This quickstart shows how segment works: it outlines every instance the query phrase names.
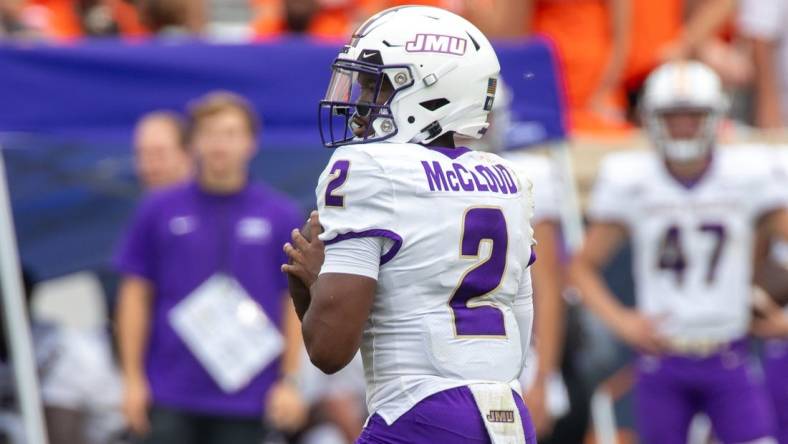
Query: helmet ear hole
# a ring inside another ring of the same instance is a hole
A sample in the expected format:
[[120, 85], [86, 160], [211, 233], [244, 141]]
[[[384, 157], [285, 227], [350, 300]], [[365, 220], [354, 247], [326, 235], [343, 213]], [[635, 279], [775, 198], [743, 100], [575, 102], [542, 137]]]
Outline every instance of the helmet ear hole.
[[421, 106], [430, 111], [434, 111], [440, 108], [449, 104], [451, 102], [445, 98], [440, 98], [426, 101], [420, 103]]
[[407, 123], [413, 124], [415, 121], [415, 117], [413, 116], [409, 116], [407, 120], [409, 122]]

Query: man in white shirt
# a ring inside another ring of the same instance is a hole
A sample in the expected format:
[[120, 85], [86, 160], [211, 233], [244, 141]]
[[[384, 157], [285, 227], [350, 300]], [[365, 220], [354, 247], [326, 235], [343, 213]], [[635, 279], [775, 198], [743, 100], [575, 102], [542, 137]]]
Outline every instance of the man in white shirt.
[[757, 100], [756, 123], [759, 127], [770, 128], [778, 128], [788, 125], [788, 0], [741, 0], [738, 21], [739, 32], [752, 40], [754, 61], [756, 76], [756, 94]]

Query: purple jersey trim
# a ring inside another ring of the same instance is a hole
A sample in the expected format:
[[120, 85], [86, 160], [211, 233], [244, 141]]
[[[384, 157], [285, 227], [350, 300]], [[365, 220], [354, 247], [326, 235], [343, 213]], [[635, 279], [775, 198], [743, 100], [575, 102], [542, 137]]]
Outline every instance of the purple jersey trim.
[[695, 177], [689, 178], [682, 178], [675, 174], [668, 165], [667, 161], [665, 161], [665, 169], [670, 176], [681, 186], [688, 190], [692, 190], [708, 176], [711, 170], [715, 158], [714, 157], [713, 152], [711, 152], [706, 163], [701, 171]]
[[330, 245], [344, 240], [351, 239], [369, 237], [383, 237], [392, 240], [394, 244], [380, 259], [380, 266], [384, 265], [395, 257], [402, 245], [402, 237], [393, 231], [382, 229], [372, 229], [359, 232], [350, 232], [343, 234], [341, 234], [330, 240], [325, 241], [325, 245]]
[[440, 147], [428, 147], [427, 148], [433, 151], [438, 152], [448, 157], [453, 160], [455, 160], [459, 157], [471, 151], [469, 148], [465, 147], [448, 148]]
[[530, 255], [529, 261], [527, 266], [529, 266], [529, 267], [535, 263], [537, 258], [536, 255], [535, 251], [532, 249]]

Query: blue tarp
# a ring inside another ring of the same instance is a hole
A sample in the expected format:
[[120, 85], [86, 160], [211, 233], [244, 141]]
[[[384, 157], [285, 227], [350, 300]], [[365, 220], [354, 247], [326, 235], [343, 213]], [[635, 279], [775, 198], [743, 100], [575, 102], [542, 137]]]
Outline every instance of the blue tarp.
[[[213, 45], [197, 42], [173, 44], [132, 44], [115, 41], [99, 41], [74, 47], [51, 46], [29, 47], [0, 46], [0, 132], [17, 131], [126, 141], [137, 118], [145, 112], [161, 108], [182, 109], [188, 101], [211, 90], [224, 89], [235, 91], [249, 98], [262, 114], [268, 142], [275, 145], [314, 146], [320, 142], [316, 131], [317, 104], [324, 94], [329, 76], [329, 67], [338, 50], [337, 46], [320, 44], [304, 39], [287, 39], [276, 43], [249, 45]], [[525, 144], [563, 138], [565, 134], [562, 115], [559, 84], [551, 52], [546, 42], [538, 39], [527, 42], [510, 42], [496, 45], [504, 77], [514, 92], [513, 115], [515, 121], [529, 125], [525, 137], [517, 142]]]
[[[97, 268], [105, 263], [128, 215], [140, 193], [131, 171], [130, 136], [135, 121], [145, 112], [163, 108], [183, 110], [188, 101], [215, 89], [231, 90], [246, 96], [262, 114], [264, 125], [261, 153], [253, 164], [253, 174], [298, 198], [306, 211], [313, 205], [315, 180], [331, 152], [321, 148], [317, 127], [317, 104], [325, 92], [331, 62], [339, 48], [302, 39], [289, 39], [267, 44], [243, 45], [214, 45], [198, 42], [172, 44], [152, 42], [133, 44], [114, 41], [97, 41], [69, 47], [41, 46], [0, 46], [0, 136], [6, 152], [15, 216], [23, 259], [40, 277], [50, 277], [86, 268]], [[510, 142], [516, 146], [561, 139], [565, 136], [561, 88], [550, 48], [543, 40], [497, 44], [503, 74], [514, 94], [512, 116], [515, 123]]]

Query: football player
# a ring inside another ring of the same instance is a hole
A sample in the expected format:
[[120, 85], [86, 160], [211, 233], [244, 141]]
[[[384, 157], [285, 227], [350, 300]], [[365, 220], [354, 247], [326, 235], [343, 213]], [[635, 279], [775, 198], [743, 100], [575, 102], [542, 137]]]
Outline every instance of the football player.
[[[776, 179], [772, 152], [755, 148], [717, 150], [717, 131], [728, 104], [717, 75], [709, 68], [697, 62], [676, 62], [661, 66], [648, 78], [643, 99], [643, 119], [647, 133], [656, 150], [627, 152], [607, 157], [601, 167], [587, 213], [591, 221], [583, 247], [572, 262], [571, 275], [586, 303], [621, 338], [639, 350], [635, 398], [640, 431], [644, 444], [685, 444], [688, 426], [696, 412], [704, 412], [710, 419], [716, 436], [724, 443], [773, 442], [774, 422], [763, 386], [751, 371], [746, 338], [751, 319], [752, 252], [756, 229], [760, 227], [788, 239], [788, 217], [785, 188]], [[623, 307], [606, 286], [600, 272], [628, 235], [633, 244], [637, 302], [635, 311]]]
[[529, 221], [532, 211], [530, 183], [507, 161], [495, 155], [454, 146], [454, 135], [479, 138], [487, 129], [487, 114], [493, 106], [500, 66], [488, 39], [466, 20], [442, 10], [428, 7], [401, 7], [383, 11], [360, 27], [335, 61], [326, 99], [320, 103], [323, 144], [336, 149], [317, 186], [318, 211], [313, 213], [303, 236], [294, 229], [293, 242], [284, 246], [292, 262], [282, 267], [290, 276], [291, 288], [311, 361], [325, 372], [332, 373], [348, 364], [360, 345], [365, 369], [368, 408], [371, 415], [357, 443], [535, 443], [534, 432], [518, 383], [530, 337], [533, 311], [530, 272], [533, 239]]
[[[753, 324], [753, 333], [765, 339], [762, 354], [762, 362], [766, 385], [772, 401], [778, 425], [778, 443], [788, 444], [788, 308], [783, 307], [788, 303], [788, 242], [773, 242], [765, 232], [761, 237], [764, 246], [760, 260], [756, 265], [755, 282], [758, 287], [756, 293], [759, 309]], [[782, 149], [780, 153], [782, 158], [784, 188], [788, 194], [788, 151]]]

